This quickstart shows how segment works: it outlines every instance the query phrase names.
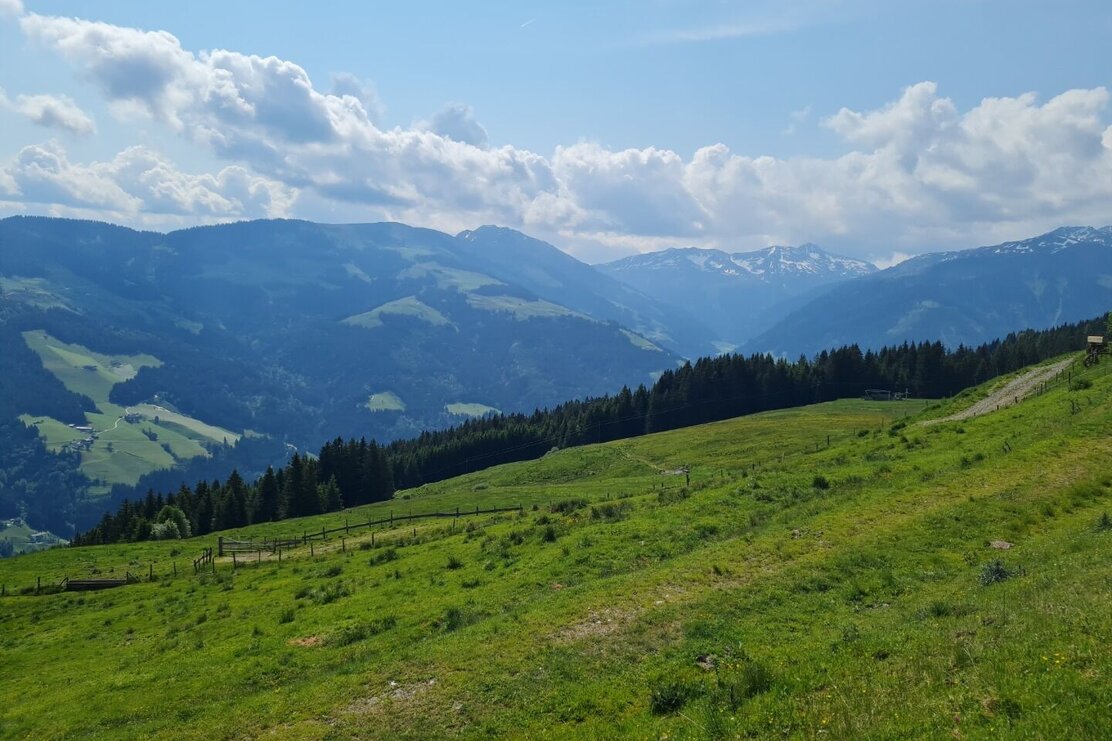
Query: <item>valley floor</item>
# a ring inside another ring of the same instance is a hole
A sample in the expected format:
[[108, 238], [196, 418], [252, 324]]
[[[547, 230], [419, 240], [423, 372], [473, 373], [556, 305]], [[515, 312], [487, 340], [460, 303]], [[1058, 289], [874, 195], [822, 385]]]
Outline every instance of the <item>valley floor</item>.
[[[1089, 384], [1071, 391], [1064, 381], [1016, 405], [969, 420], [916, 424], [958, 412], [991, 387], [940, 404], [846, 401], [770, 413], [609, 444], [567, 450], [401, 493], [394, 501], [305, 520], [255, 526], [225, 536], [243, 538], [302, 534], [383, 515], [521, 504], [523, 512], [455, 519], [353, 534], [243, 566], [218, 558], [214, 573], [194, 574], [191, 562], [216, 538], [53, 550], [0, 562], [0, 697], [0, 737], [358, 738], [503, 737], [536, 738], [1101, 738], [1112, 725], [1112, 486], [1112, 375], [1107, 364], [1072, 376]], [[139, 584], [97, 593], [25, 594], [41, 575], [44, 584], [93, 572], [142, 575]]]

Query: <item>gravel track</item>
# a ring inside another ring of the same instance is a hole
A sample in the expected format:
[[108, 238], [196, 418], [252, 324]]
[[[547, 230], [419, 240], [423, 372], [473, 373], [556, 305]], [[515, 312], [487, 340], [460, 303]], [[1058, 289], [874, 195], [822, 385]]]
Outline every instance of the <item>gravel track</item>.
[[989, 413], [1014, 404], [1026, 397], [1038, 385], [1049, 380], [1074, 362], [1072, 358], [1047, 366], [1034, 369], [1018, 377], [980, 401], [961, 411], [943, 418], [925, 421], [925, 425], [937, 424], [945, 422], [963, 420]]

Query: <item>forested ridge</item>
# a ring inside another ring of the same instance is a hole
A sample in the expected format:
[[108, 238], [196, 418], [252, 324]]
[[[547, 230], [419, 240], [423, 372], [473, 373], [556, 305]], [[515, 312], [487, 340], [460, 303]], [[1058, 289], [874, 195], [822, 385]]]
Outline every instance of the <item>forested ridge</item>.
[[530, 414], [495, 415], [383, 445], [365, 440], [333, 440], [325, 445], [316, 459], [298, 454], [285, 466], [247, 484], [236, 471], [224, 482], [202, 482], [167, 495], [149, 492], [144, 500], [123, 502], [116, 514], [106, 514], [96, 527], [75, 539], [74, 544], [95, 544], [160, 537], [183, 537], [260, 522], [327, 512], [392, 497], [396, 488], [408, 488], [504, 463], [537, 458], [554, 449], [627, 438], [765, 411], [861, 395], [867, 389], [907, 390], [912, 396], [932, 398], [948, 396], [1001, 375], [1084, 346], [1085, 336], [1106, 332], [1104, 317], [1041, 331], [1024, 331], [978, 347], [949, 350], [939, 342], [900, 345], [867, 352], [854, 345], [791, 361], [765, 355], [708, 357], [663, 373], [651, 388], [623, 389], [614, 395], [569, 402]]

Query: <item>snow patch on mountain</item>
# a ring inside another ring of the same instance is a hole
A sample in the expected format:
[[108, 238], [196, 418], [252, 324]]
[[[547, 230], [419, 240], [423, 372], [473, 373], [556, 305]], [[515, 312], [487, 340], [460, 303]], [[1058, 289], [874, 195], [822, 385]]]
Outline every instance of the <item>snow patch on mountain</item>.
[[626, 258], [604, 265], [606, 270], [615, 274], [627, 271], [693, 269], [705, 272], [740, 277], [750, 277], [763, 281], [797, 276], [815, 278], [849, 278], [874, 272], [878, 269], [871, 263], [830, 253], [813, 244], [808, 243], [800, 246], [775, 245], [758, 251], [731, 253], [711, 248], [673, 248]]

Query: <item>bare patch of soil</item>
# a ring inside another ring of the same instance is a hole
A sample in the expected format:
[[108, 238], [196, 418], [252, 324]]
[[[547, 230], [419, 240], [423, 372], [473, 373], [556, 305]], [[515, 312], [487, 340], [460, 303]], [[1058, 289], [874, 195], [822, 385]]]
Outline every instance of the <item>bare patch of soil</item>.
[[323, 637], [318, 635], [310, 636], [288, 640], [288, 645], [303, 647], [307, 648], [323, 646], [324, 641]]

